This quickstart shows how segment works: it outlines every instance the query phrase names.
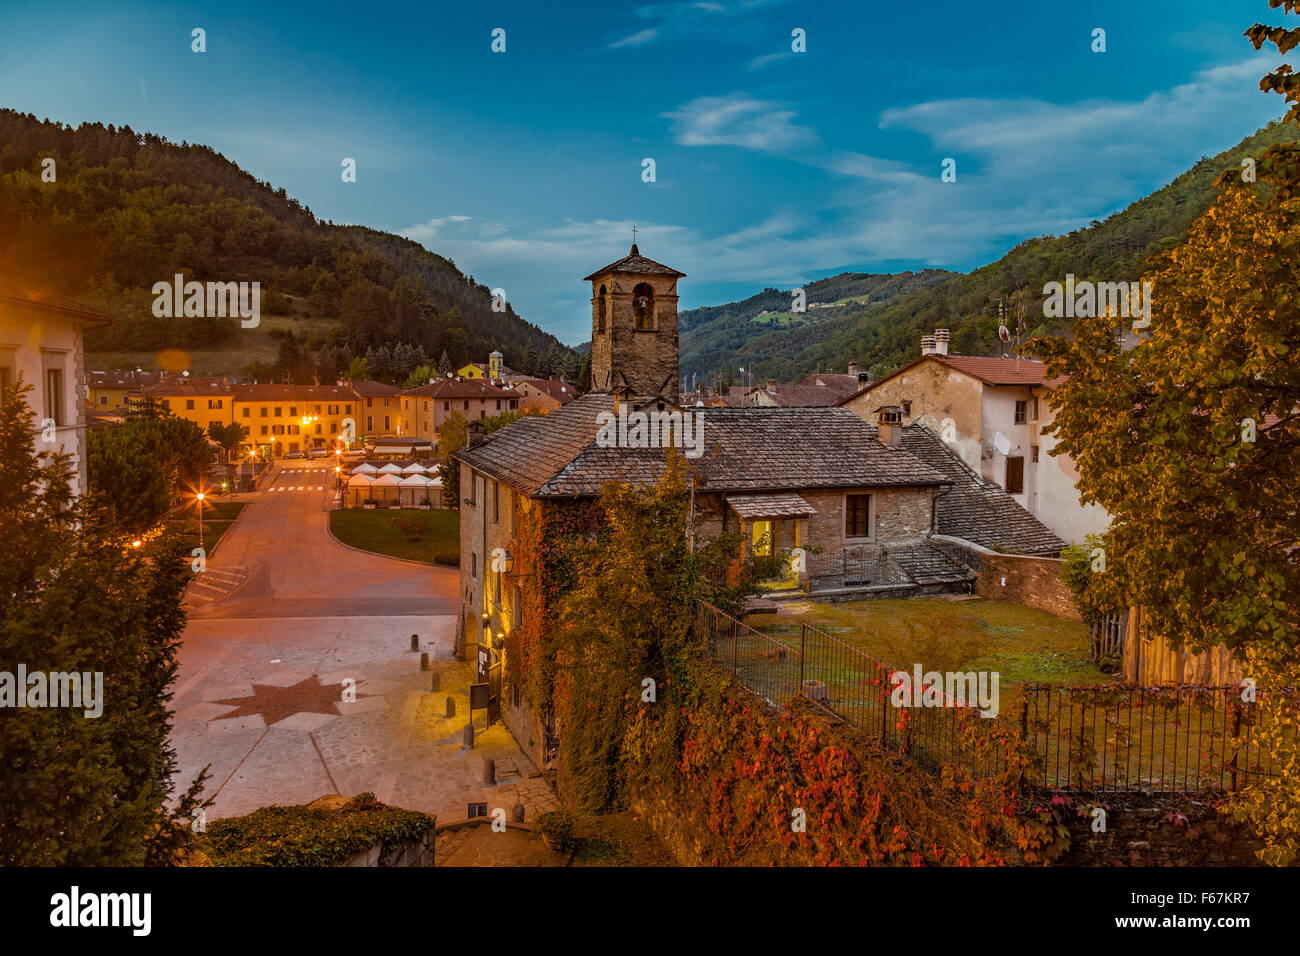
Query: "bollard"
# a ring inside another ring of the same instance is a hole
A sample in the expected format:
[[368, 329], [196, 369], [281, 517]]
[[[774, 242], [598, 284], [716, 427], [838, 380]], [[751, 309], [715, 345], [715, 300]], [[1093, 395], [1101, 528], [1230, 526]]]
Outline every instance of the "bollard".
[[417, 651], [419, 648], [419, 643], [418, 634], [411, 634], [411, 651]]
[[463, 749], [472, 749], [474, 745], [474, 730], [472, 724], [467, 724], [463, 733]]
[[431, 678], [431, 691], [436, 692], [440, 690], [440, 673], [434, 672]]
[[429, 656], [427, 652], [421, 652], [420, 667], [421, 671], [429, 671]]
[[483, 761], [482, 772], [483, 770], [483, 783], [486, 785], [493, 785], [496, 783], [495, 774], [495, 762], [493, 758], [489, 757], [485, 757]]
[[517, 804], [513, 807], [512, 814], [512, 822], [519, 824], [525, 823], [525, 807], [521, 804]]
[[450, 694], [446, 699], [446, 718], [450, 719], [455, 717], [456, 711], [455, 699]]

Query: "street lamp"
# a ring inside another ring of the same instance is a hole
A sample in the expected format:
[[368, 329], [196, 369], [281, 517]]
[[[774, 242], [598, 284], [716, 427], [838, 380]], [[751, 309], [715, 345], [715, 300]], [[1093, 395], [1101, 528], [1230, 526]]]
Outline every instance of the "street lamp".
[[204, 492], [201, 491], [196, 493], [196, 498], [198, 509], [199, 535], [199, 545], [201, 552], [203, 549], [203, 520], [202, 513], [205, 496]]

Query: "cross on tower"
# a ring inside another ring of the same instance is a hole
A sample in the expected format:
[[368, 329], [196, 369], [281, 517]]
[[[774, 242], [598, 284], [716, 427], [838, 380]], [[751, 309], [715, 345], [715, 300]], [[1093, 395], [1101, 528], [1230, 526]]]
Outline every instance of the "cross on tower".
[[634, 224], [631, 229], [634, 245], [636, 242], [636, 235], [638, 230], [636, 225]]

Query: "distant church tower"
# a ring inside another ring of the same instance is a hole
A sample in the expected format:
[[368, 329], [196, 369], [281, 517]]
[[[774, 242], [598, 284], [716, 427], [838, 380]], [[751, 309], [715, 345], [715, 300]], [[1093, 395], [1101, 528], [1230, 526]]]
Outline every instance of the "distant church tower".
[[677, 280], [685, 274], [642, 256], [634, 242], [629, 255], [596, 271], [584, 280], [592, 283], [591, 387], [593, 391], [608, 391], [627, 385], [636, 396], [662, 395], [674, 401], [678, 399], [678, 365]]

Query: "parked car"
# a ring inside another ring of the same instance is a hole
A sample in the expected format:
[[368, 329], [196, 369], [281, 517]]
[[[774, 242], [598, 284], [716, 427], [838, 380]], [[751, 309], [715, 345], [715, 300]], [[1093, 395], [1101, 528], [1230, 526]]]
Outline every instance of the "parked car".
[[303, 452], [294, 451], [292, 452], [288, 452], [285, 456], [286, 459], [299, 459], [303, 458]]

